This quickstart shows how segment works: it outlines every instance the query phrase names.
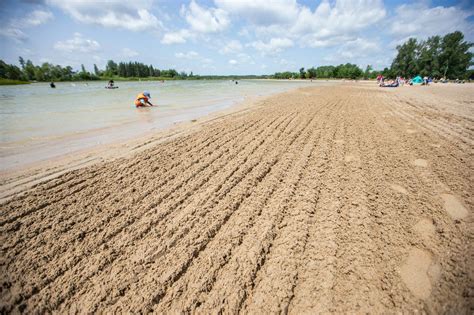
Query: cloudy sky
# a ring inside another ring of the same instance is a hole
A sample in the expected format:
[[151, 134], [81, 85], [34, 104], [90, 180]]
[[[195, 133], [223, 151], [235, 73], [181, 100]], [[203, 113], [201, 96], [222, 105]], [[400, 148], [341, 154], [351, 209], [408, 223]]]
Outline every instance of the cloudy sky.
[[9, 63], [17, 63], [20, 55], [36, 63], [49, 62], [79, 68], [82, 62], [91, 71], [94, 63], [103, 68], [107, 60], [123, 61], [136, 60], [162, 68], [169, 68], [201, 74], [267, 74], [286, 70], [295, 71], [302, 66], [307, 67], [350, 62], [365, 67], [368, 63], [377, 68], [389, 66], [394, 56], [396, 45], [411, 37], [423, 39], [435, 34], [441, 35], [457, 30], [463, 31], [469, 41], [474, 41], [474, 1], [467, 0], [449, 1], [408, 0], [394, 1], [368, 0], [174, 0], [43, 0], [0, 0], [0, 58]]

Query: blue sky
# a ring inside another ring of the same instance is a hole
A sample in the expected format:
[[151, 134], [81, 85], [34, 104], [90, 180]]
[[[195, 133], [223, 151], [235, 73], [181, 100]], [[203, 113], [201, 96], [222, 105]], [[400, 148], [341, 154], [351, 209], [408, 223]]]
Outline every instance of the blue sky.
[[351, 62], [364, 67], [369, 64], [378, 69], [389, 66], [395, 54], [395, 46], [410, 37], [423, 39], [436, 34], [442, 35], [457, 30], [462, 31], [468, 40], [474, 41], [474, 1], [392, 1], [370, 0], [193, 0], [189, 1], [155, 0], [110, 0], [106, 1], [78, 0], [26, 0], [20, 1], [0, 0], [0, 58], [9, 63], [18, 63], [18, 55], [35, 63], [50, 62], [55, 64], [70, 65], [77, 69], [83, 64], [91, 71], [95, 63], [102, 69], [109, 58], [118, 61], [139, 61], [165, 69], [170, 68], [198, 74], [269, 74], [278, 71], [297, 71], [301, 66], [307, 67]]

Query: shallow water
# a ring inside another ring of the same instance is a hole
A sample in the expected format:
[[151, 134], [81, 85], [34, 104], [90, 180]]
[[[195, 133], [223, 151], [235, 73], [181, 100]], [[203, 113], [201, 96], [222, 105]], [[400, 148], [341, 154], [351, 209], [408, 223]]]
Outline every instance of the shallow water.
[[[0, 124], [1, 128], [0, 149], [0, 169], [3, 170], [105, 143], [132, 138], [152, 130], [165, 128], [177, 122], [190, 120], [230, 106], [249, 97], [267, 95], [308, 85], [327, 84], [318, 82], [243, 80], [237, 84], [228, 80], [216, 81], [206, 81], [141, 81], [116, 82], [118, 89], [105, 89], [106, 82], [73, 83], [69, 82], [56, 83], [56, 89], [50, 88], [48, 83], [12, 86], [0, 86]], [[154, 108], [136, 109], [133, 103], [136, 95], [143, 91], [149, 91], [152, 97], [151, 102], [159, 107]]]

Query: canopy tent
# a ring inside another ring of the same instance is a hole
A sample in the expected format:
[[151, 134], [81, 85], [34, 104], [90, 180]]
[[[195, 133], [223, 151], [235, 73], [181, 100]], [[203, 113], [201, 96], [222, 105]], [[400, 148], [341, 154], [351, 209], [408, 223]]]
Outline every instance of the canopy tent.
[[422, 84], [424, 82], [422, 78], [419, 76], [417, 76], [413, 78], [412, 81], [413, 84]]

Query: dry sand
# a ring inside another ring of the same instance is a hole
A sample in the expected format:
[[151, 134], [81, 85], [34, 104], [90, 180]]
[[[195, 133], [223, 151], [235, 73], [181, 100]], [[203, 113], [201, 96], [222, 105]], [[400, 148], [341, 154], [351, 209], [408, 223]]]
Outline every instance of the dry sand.
[[310, 87], [268, 98], [244, 113], [237, 113], [204, 125], [198, 131], [176, 136], [132, 155], [91, 165], [51, 178], [28, 191], [16, 194], [1, 205], [0, 312], [18, 311], [71, 313], [149, 311], [160, 313], [192, 312], [205, 313], [302, 313], [353, 312], [388, 313], [421, 311], [431, 313], [472, 313], [474, 309], [473, 195], [474, 88], [469, 85], [440, 85], [383, 89], [356, 83], [330, 87]]

